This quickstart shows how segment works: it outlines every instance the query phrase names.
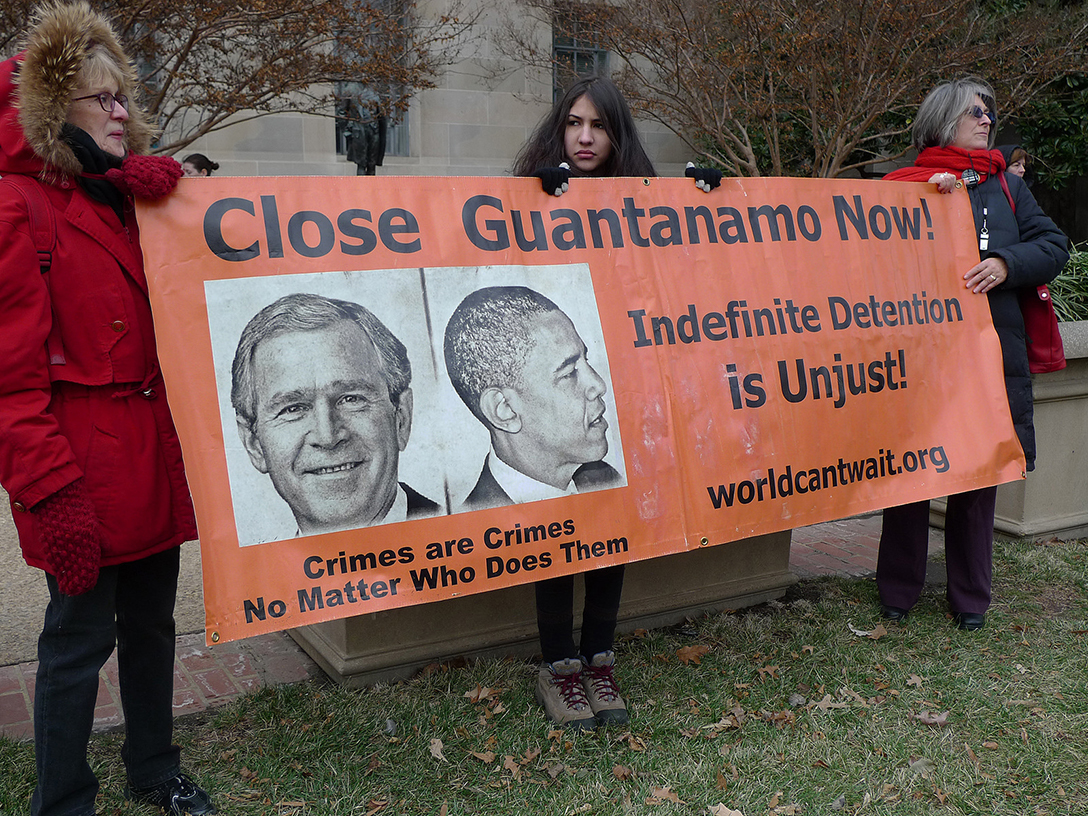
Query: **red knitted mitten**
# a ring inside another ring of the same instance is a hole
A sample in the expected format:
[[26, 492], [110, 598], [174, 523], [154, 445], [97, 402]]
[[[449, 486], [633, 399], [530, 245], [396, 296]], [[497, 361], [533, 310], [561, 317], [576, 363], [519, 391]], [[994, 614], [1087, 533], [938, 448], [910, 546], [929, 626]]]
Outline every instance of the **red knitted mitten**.
[[163, 197], [174, 190], [178, 180], [183, 174], [182, 166], [172, 157], [128, 154], [124, 159], [120, 168], [109, 169], [106, 173], [106, 178], [122, 192], [140, 198], [153, 200]]
[[78, 595], [89, 591], [97, 585], [101, 555], [102, 531], [93, 507], [86, 493], [83, 481], [79, 479], [38, 503], [33, 509], [46, 551], [46, 560], [52, 574], [56, 577], [61, 592], [68, 595]]

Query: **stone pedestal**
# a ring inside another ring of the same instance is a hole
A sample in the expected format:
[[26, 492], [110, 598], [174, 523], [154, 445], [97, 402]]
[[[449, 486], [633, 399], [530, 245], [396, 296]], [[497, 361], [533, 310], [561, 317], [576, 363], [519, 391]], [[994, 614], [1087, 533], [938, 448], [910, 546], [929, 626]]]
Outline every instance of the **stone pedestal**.
[[[408, 677], [429, 663], [459, 657], [530, 656], [538, 651], [533, 585], [529, 584], [451, 600], [352, 617], [292, 630], [290, 634], [335, 681], [353, 687]], [[623, 632], [672, 624], [694, 614], [756, 604], [781, 596], [797, 579], [789, 570], [790, 531], [777, 533], [635, 563], [627, 566], [618, 630]], [[577, 582], [575, 609], [581, 610], [581, 580]]]
[[[999, 488], [995, 519], [995, 533], [1009, 538], [1043, 540], [1052, 538], [1071, 539], [1088, 536], [1088, 322], [1059, 323], [1068, 365], [1061, 371], [1033, 376], [1034, 420], [1037, 445], [1036, 469], [1023, 480], [1003, 485]], [[931, 503], [931, 522], [943, 528], [945, 507], [944, 500]]]

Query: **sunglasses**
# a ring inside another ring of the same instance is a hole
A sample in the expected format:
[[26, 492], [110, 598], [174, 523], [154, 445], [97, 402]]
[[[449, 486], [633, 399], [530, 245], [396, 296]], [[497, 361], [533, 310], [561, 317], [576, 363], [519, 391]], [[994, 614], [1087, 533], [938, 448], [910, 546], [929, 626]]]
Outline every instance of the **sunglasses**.
[[101, 93], [75, 98], [71, 101], [79, 101], [89, 99], [96, 99], [104, 112], [112, 113], [118, 104], [127, 110], [129, 100], [127, 96], [123, 94], [119, 94], [115, 95], [108, 92]]
[[988, 118], [993, 126], [996, 126], [997, 120], [997, 114], [991, 111], [987, 111], [976, 105], [969, 109], [966, 113], [979, 121], [984, 118]]

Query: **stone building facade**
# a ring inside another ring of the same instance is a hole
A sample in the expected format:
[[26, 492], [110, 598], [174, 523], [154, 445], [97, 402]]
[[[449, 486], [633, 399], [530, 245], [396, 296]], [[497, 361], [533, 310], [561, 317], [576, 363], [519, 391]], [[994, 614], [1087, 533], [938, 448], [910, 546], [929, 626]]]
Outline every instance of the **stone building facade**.
[[[494, 43], [516, 5], [484, 3], [483, 14], [461, 45], [460, 58], [438, 75], [436, 87], [415, 93], [403, 122], [391, 129], [383, 165], [376, 170], [381, 175], [483, 176], [508, 174], [517, 151], [552, 104], [552, 72], [520, 64], [499, 53]], [[202, 138], [177, 154], [179, 159], [191, 152], [202, 152], [221, 164], [219, 175], [354, 175], [357, 169], [337, 148], [336, 120], [331, 115], [282, 114], [241, 122]], [[689, 153], [679, 139], [657, 123], [639, 122], [648, 150], [661, 175], [681, 175]], [[545, 48], [551, 48], [552, 28], [526, 18], [520, 22]], [[424, 0], [417, 5], [420, 15], [439, 15], [444, 11], [444, 0]]]

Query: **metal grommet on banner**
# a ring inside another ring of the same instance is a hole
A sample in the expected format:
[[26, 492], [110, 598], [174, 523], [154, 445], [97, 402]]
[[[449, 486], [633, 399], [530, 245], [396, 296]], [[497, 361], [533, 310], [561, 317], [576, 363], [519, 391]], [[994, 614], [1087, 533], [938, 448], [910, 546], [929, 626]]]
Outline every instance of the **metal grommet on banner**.
[[643, 178], [643, 182], [644, 186], [650, 186], [651, 182], [652, 181], [648, 178]]
[[220, 639], [220, 635], [217, 631], [210, 634], [210, 639], [212, 643], [218, 643]]
[[700, 538], [700, 546], [707, 546], [709, 543], [708, 537], [704, 536]]

